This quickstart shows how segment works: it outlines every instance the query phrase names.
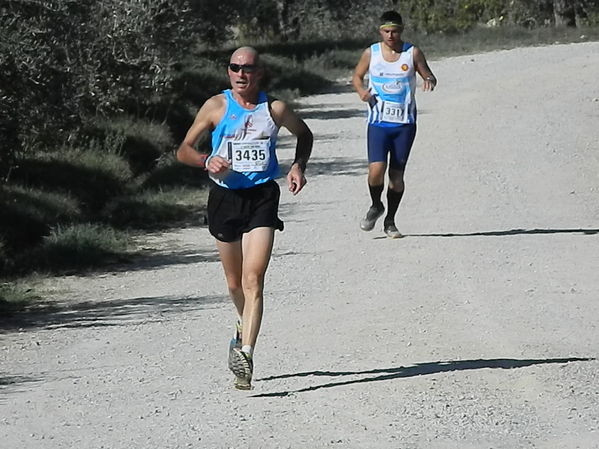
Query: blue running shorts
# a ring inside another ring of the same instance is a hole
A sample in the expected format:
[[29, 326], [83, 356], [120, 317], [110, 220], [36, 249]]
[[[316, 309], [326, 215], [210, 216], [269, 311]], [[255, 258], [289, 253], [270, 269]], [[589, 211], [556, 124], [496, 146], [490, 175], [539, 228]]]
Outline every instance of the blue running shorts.
[[387, 163], [389, 157], [389, 167], [396, 170], [404, 170], [416, 135], [416, 124], [406, 124], [401, 126], [387, 127], [368, 125], [367, 134], [368, 158], [368, 163], [377, 162], [383, 162]]

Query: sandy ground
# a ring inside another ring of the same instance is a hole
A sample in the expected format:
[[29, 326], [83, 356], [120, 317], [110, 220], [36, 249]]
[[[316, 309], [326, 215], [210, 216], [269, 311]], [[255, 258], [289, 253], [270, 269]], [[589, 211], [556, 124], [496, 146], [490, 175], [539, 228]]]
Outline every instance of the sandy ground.
[[[357, 225], [367, 206], [364, 107], [350, 90], [305, 98], [300, 111], [315, 133], [316, 140], [307, 189], [295, 198], [284, 192], [281, 210], [287, 229], [278, 235], [267, 278], [266, 313], [256, 353], [255, 388], [249, 392], [235, 391], [226, 364], [226, 351], [235, 320], [211, 237], [203, 226], [151, 236], [147, 258], [110, 272], [52, 279], [46, 288], [65, 308], [4, 329], [0, 336], [0, 447], [5, 448], [376, 448], [599, 448], [599, 254], [599, 43], [519, 49], [431, 62], [441, 84], [433, 94], [419, 92], [419, 131], [406, 176], [407, 190], [397, 220], [405, 239], [387, 240], [379, 226], [366, 234]], [[287, 137], [279, 154], [287, 165], [293, 152]]]

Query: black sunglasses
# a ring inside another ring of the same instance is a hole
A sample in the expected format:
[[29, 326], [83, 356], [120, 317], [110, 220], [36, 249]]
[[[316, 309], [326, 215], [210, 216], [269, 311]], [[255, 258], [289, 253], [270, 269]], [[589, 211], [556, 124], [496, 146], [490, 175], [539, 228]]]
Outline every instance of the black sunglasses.
[[242, 64], [230, 63], [228, 68], [232, 71], [236, 73], [242, 70], [246, 73], [252, 73], [257, 71], [259, 67], [257, 66], [259, 65], [251, 64]]

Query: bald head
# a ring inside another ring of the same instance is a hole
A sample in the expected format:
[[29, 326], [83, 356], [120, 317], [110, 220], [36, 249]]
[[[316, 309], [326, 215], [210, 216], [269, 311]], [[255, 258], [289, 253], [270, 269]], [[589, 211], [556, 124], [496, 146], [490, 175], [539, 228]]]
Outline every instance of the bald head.
[[246, 59], [247, 58], [251, 59], [256, 65], [260, 65], [260, 60], [259, 55], [256, 49], [252, 47], [248, 46], [244, 46], [237, 49], [231, 54], [230, 62], [234, 62], [240, 58]]

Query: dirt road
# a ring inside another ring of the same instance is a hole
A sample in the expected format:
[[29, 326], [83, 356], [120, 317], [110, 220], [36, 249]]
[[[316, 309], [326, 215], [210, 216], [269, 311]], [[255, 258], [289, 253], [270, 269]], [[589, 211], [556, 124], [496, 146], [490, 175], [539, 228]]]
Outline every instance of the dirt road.
[[[100, 275], [61, 278], [48, 282], [48, 288], [66, 307], [0, 333], [0, 447], [9, 449], [104, 448], [468, 448], [599, 448], [599, 248], [599, 42], [512, 50], [440, 60], [431, 64], [441, 83], [433, 94], [419, 92], [419, 129], [406, 176], [407, 190], [397, 220], [405, 239], [387, 240], [379, 226], [367, 234], [357, 226], [367, 207], [363, 106], [350, 90], [304, 99], [301, 111], [317, 138], [306, 190], [296, 198], [283, 192], [281, 214], [287, 229], [278, 235], [267, 279], [265, 320], [255, 355], [255, 389], [249, 392], [235, 391], [226, 364], [227, 343], [233, 331], [234, 315], [211, 237], [203, 226], [151, 237], [149, 256], [133, 265]], [[288, 164], [294, 150], [284, 138], [281, 159]]]

